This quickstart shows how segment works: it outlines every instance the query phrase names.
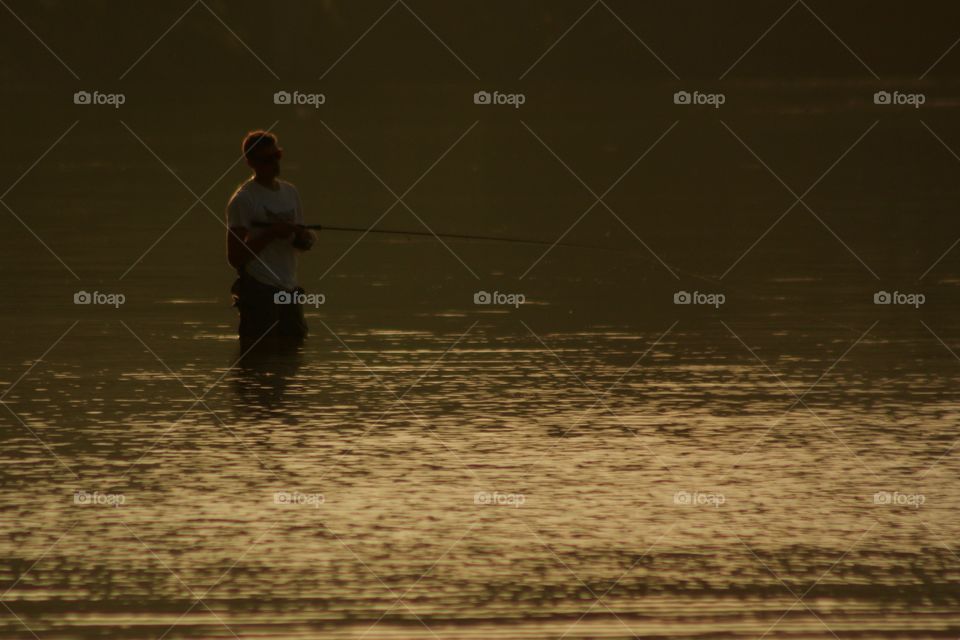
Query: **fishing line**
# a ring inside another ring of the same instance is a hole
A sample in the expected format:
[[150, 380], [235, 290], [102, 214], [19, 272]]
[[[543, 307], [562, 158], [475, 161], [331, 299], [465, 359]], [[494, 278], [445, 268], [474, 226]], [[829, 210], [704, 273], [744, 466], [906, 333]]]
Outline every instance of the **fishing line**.
[[[340, 226], [331, 226], [315, 224], [310, 225], [298, 225], [304, 228], [314, 230], [362, 233], [377, 233], [395, 235], [430, 237], [474, 241], [485, 241], [524, 244], [553, 247], [559, 247], [622, 253], [632, 255], [660, 268], [665, 265], [636, 250], [594, 244], [561, 242], [551, 242], [538, 239], [529, 238], [472, 234], [436, 233], [425, 231], [418, 231]], [[735, 291], [717, 279], [701, 275], [677, 268], [672, 265], [667, 265], [669, 269], [678, 274], [716, 286], [722, 286], [728, 290]], [[253, 222], [255, 227], [267, 227], [273, 223], [267, 222]], [[744, 292], [737, 292], [754, 297], [758, 296]]]
[[[769, 297], [735, 287], [719, 279], [694, 273], [659, 261], [640, 251], [603, 245], [565, 242], [552, 242], [531, 238], [470, 234], [436, 233], [429, 231], [419, 231], [341, 226], [329, 226], [317, 224], [301, 225], [305, 229], [321, 231], [335, 231], [353, 233], [374, 233], [405, 236], [432, 237], [471, 241], [484, 241], [523, 244], [621, 253], [637, 258], [658, 269], [662, 269], [666, 266], [675, 274], [679, 274], [687, 278], [705, 283], [717, 288], [714, 293], [731, 292], [741, 300], [770, 301]], [[817, 315], [819, 320], [852, 331], [856, 330], [845, 324], [839, 323], [822, 315]], [[254, 227], [269, 227], [272, 222], [253, 222]]]

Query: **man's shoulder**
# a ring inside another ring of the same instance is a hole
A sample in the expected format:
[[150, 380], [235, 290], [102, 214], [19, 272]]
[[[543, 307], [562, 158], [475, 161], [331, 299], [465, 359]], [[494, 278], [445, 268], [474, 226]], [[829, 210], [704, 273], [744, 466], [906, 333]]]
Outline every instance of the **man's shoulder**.
[[278, 182], [280, 185], [281, 189], [287, 190], [296, 193], [298, 193], [296, 186], [290, 182], [278, 178]]
[[248, 190], [248, 182], [243, 183], [237, 187], [229, 199], [226, 207], [228, 224], [231, 228], [236, 227], [246, 227], [253, 212], [255, 207], [254, 202]]
[[252, 184], [252, 180], [246, 180], [236, 187], [229, 200], [232, 202], [238, 198], [245, 197], [249, 194], [250, 190], [250, 185]]

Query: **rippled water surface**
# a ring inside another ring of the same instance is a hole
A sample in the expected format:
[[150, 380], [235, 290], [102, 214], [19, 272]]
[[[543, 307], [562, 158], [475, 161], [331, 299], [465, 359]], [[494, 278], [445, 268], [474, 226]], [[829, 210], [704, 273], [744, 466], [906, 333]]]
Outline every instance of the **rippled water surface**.
[[[241, 354], [228, 325], [175, 322], [176, 317], [225, 317], [219, 305], [187, 302], [152, 319], [80, 320], [42, 362], [10, 363], [5, 382], [29, 371], [4, 398], [10, 409], [3, 418], [3, 567], [9, 608], [41, 637], [219, 637], [336, 638], [367, 637], [433, 637], [503, 637], [686, 637], [706, 633], [755, 638], [773, 625], [779, 636], [950, 637], [958, 632], [957, 558], [951, 550], [957, 525], [955, 433], [958, 362], [917, 322], [877, 322], [864, 314], [856, 327], [805, 326], [747, 315], [699, 320], [655, 317], [650, 326], [550, 328], [550, 313], [502, 314], [451, 313], [403, 330], [312, 312], [313, 336], [299, 352]], [[122, 504], [74, 504], [76, 491], [97, 492]], [[51, 342], [71, 324], [51, 322], [35, 329]], [[24, 635], [8, 611], [5, 637]], [[874, 494], [884, 492], [907, 504], [877, 504]], [[275, 504], [278, 491], [300, 504]]]

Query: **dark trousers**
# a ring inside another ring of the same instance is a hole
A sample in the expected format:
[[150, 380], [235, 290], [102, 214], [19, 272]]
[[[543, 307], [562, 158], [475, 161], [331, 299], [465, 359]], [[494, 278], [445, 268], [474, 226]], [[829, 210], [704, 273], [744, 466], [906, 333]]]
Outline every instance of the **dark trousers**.
[[[249, 342], [275, 337], [290, 340], [303, 340], [309, 331], [305, 321], [302, 305], [297, 303], [278, 303], [275, 296], [286, 291], [263, 283], [245, 274], [241, 274], [230, 289], [240, 315], [239, 336], [242, 341]], [[303, 293], [303, 289], [299, 288], [287, 294]]]

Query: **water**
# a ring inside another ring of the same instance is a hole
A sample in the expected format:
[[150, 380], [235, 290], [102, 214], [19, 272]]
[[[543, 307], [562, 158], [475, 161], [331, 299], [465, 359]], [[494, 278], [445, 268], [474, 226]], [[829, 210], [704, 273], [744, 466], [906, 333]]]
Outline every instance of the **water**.
[[[953, 40], [951, 9], [891, 17], [864, 29], [860, 10], [815, 7], [884, 78], [876, 81], [801, 4], [721, 84], [716, 79], [776, 17], [765, 2], [672, 15], [667, 5], [609, 5], [685, 78], [676, 82], [600, 4], [521, 82], [515, 79], [586, 9], [581, 5], [485, 3], [481, 12], [453, 18], [446, 3], [409, 3], [484, 80], [477, 82], [401, 4], [320, 83], [316, 79], [384, 10], [365, 3], [289, 6], [272, 16], [208, 1], [280, 77], [278, 82], [201, 4], [122, 81], [115, 80], [184, 8], [82, 9], [53, 2], [13, 7], [79, 71], [79, 85], [16, 21], [3, 24], [9, 63], [0, 68], [9, 120], [0, 221], [0, 637], [13, 639], [380, 638], [956, 638], [960, 633], [956, 424], [960, 370], [958, 183], [955, 61], [948, 55], [923, 82], [916, 79]], [[245, 173], [234, 161], [243, 131], [275, 123], [286, 152], [283, 175], [299, 186], [310, 222], [423, 230], [514, 236], [609, 246], [610, 251], [372, 236], [326, 233], [301, 265], [303, 284], [327, 303], [307, 313], [312, 335], [299, 351], [243, 353], [236, 341], [220, 219], [226, 198]], [[75, 107], [68, 97], [80, 88], [124, 91], [122, 110]], [[474, 90], [525, 91], [523, 109], [485, 110], [470, 100]], [[273, 105], [273, 91], [298, 88], [328, 93], [323, 110]], [[727, 94], [721, 110], [677, 108], [672, 93], [698, 88]], [[875, 90], [925, 91], [924, 109], [877, 107]], [[124, 294], [120, 308], [72, 304], [78, 290]], [[521, 307], [474, 305], [479, 290], [524, 294]], [[724, 294], [721, 307], [673, 304], [678, 291]], [[877, 291], [924, 294], [920, 307], [873, 304]]]
[[[919, 329], [906, 333], [888, 320], [871, 330], [792, 411], [795, 398], [718, 323], [721, 319], [800, 395], [860, 337], [848, 329], [761, 324], [731, 317], [658, 326], [540, 329], [548, 310], [515, 316], [450, 312], [448, 317], [409, 321], [415, 329], [312, 313], [313, 336], [301, 352], [242, 359], [219, 305], [185, 300], [151, 319], [83, 320], [3, 399], [48, 446], [44, 447], [7, 412], [4, 418], [3, 580], [16, 585], [4, 600], [42, 638], [234, 637], [335, 638], [365, 637], [434, 637], [506, 637], [758, 636], [776, 623], [775, 634], [796, 636], [947, 637], [957, 632], [957, 560], [950, 548], [957, 524], [954, 442], [956, 361]], [[74, 491], [123, 494], [121, 506], [74, 505]], [[873, 504], [879, 490], [925, 496], [920, 507]], [[274, 504], [275, 492], [302, 493], [303, 505]], [[22, 626], [7, 614], [4, 636], [25, 638]], [[495, 491], [507, 505], [475, 504]], [[23, 373], [23, 362], [7, 367], [5, 382]], [[702, 505], [676, 504], [678, 492], [691, 496]], [[207, 323], [175, 324], [182, 316], [210, 319]], [[804, 603], [783, 614], [806, 591]]]
[[[311, 289], [327, 292], [328, 304], [309, 314], [313, 335], [300, 352], [241, 358], [225, 293], [230, 278], [219, 254], [198, 259], [191, 232], [220, 247], [214, 221], [197, 214], [176, 239], [121, 280], [115, 278], [145, 247], [131, 231], [131, 250], [108, 255], [70, 245], [69, 227], [49, 223], [42, 235], [60, 238], [68, 264], [83, 273], [85, 288], [124, 292], [129, 302], [120, 310], [70, 305], [77, 284], [22, 234], [10, 259], [32, 268], [30, 280], [10, 281], [4, 314], [4, 404], [2, 420], [3, 486], [0, 550], [8, 610], [0, 616], [4, 637], [83, 638], [412, 638], [593, 638], [722, 636], [861, 637], [956, 637], [958, 630], [955, 423], [959, 363], [919, 321], [956, 348], [955, 282], [942, 272], [922, 286], [930, 301], [922, 310], [874, 307], [870, 274], [814, 225], [793, 230], [824, 243], [813, 260], [781, 243], [771, 256], [759, 248], [720, 310], [673, 306], [672, 291], [706, 287], [699, 281], [674, 282], [647, 262], [628, 256], [584, 258], [560, 249], [525, 279], [515, 277], [539, 256], [540, 249], [457, 245], [454, 250], [502, 291], [525, 291], [531, 303], [518, 310], [472, 306], [476, 282], [434, 241], [365, 240], [327, 278], [318, 278], [354, 239], [328, 235], [303, 267]], [[934, 252], [907, 261], [869, 261], [881, 273], [922, 273]], [[124, 496], [119, 507], [73, 504], [77, 491]], [[915, 504], [874, 504], [877, 492], [897, 492]], [[300, 494], [307, 505], [274, 504], [275, 493]], [[727, 244], [710, 258], [725, 268]], [[475, 504], [496, 493], [508, 504]], [[440, 275], [436, 281], [416, 276], [428, 268]]]

